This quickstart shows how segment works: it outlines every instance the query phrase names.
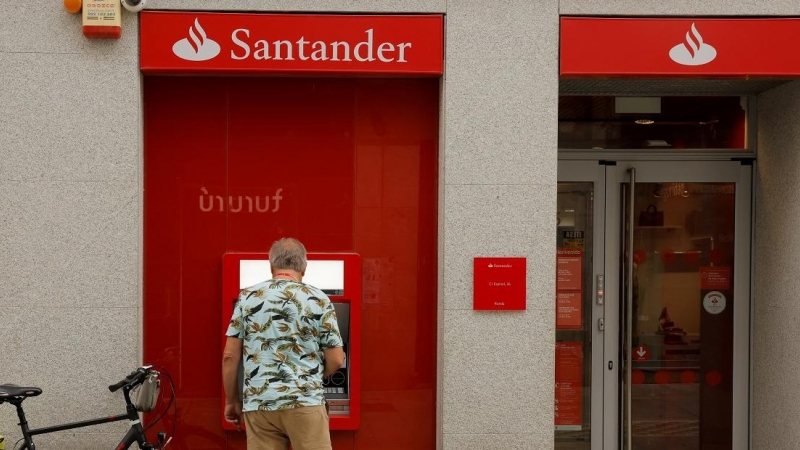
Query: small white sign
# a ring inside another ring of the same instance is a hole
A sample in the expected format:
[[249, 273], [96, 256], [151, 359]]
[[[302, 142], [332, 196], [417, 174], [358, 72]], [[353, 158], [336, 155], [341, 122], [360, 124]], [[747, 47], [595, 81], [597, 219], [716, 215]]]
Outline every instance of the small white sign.
[[726, 307], [726, 297], [721, 292], [717, 291], [712, 291], [705, 295], [703, 302], [703, 307], [708, 313], [716, 315], [724, 311]]

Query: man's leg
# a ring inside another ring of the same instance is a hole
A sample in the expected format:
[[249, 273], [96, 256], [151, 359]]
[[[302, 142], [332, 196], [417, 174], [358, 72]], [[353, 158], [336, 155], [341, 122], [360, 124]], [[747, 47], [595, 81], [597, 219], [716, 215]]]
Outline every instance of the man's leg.
[[282, 423], [291, 441], [292, 450], [332, 450], [330, 438], [328, 416], [324, 406], [310, 406], [308, 407], [300, 407], [289, 410], [282, 411]]
[[274, 422], [279, 418], [276, 411], [252, 411], [243, 413], [246, 428], [247, 440], [247, 450], [289, 450], [289, 438], [279, 427], [280, 424]]

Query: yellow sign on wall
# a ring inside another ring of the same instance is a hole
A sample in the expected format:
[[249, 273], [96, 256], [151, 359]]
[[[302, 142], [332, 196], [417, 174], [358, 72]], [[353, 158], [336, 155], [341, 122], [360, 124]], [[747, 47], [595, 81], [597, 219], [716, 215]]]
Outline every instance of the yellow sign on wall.
[[84, 0], [82, 8], [83, 10], [83, 34], [88, 37], [95, 38], [120, 38], [122, 29], [121, 26], [121, 5], [120, 0]]

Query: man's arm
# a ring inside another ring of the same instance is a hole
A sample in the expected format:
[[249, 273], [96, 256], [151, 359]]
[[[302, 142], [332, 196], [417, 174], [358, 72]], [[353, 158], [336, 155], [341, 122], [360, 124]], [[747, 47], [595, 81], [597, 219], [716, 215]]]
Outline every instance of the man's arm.
[[318, 296], [324, 300], [324, 305], [321, 309], [321, 316], [317, 326], [319, 334], [319, 346], [323, 350], [324, 364], [324, 369], [323, 376], [328, 377], [342, 367], [345, 361], [345, 357], [343, 349], [344, 343], [342, 340], [336, 316], [336, 312], [334, 306], [326, 295], [320, 292]]
[[333, 348], [327, 348], [323, 350], [324, 356], [324, 372], [323, 376], [326, 377], [330, 376], [343, 366], [344, 362], [344, 353], [342, 347], [337, 347]]
[[241, 360], [243, 340], [238, 338], [229, 336], [227, 338], [222, 360], [222, 372], [223, 382], [226, 398], [225, 418], [229, 422], [239, 425], [241, 413], [241, 402], [239, 396], [238, 375], [238, 371]]
[[233, 337], [227, 337], [225, 348], [223, 354], [222, 367], [223, 383], [226, 395], [226, 403], [232, 403], [239, 402], [238, 371], [241, 360], [243, 340]]

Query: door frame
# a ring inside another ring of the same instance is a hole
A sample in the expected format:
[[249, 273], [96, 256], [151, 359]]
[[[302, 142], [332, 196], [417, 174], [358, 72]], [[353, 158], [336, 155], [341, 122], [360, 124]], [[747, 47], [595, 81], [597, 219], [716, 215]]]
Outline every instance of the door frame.
[[[558, 182], [594, 182], [594, 242], [593, 281], [600, 275], [605, 277], [604, 302], [599, 305], [596, 285], [592, 286], [592, 339], [591, 434], [592, 448], [615, 449], [621, 444], [620, 393], [621, 382], [620, 371], [625, 367], [619, 352], [620, 326], [618, 318], [620, 293], [619, 278], [621, 255], [621, 183], [628, 183], [627, 170], [633, 167], [637, 170], [637, 182], [727, 182], [736, 184], [734, 244], [734, 289], [737, 306], [734, 310], [733, 329], [733, 431], [732, 440], [734, 449], [750, 449], [751, 431], [751, 345], [752, 277], [753, 161], [705, 161], [645, 160], [605, 161], [595, 160], [558, 160]], [[600, 318], [604, 320], [605, 330], [601, 332], [598, 326]]]
[[[592, 267], [592, 286], [588, 288], [592, 293], [592, 320], [586, 326], [591, 329], [592, 353], [592, 367], [591, 400], [591, 443], [593, 450], [596, 442], [602, 442], [607, 419], [604, 413], [604, 402], [603, 397], [605, 382], [604, 358], [605, 344], [605, 331], [600, 329], [599, 324], [606, 316], [605, 308], [606, 301], [598, 302], [597, 276], [604, 274], [605, 257], [605, 225], [606, 169], [596, 161], [558, 161], [557, 179], [572, 182], [593, 183], [593, 211], [592, 234], [593, 238], [592, 247], [593, 254]], [[606, 299], [608, 295], [604, 293], [602, 297]]]

